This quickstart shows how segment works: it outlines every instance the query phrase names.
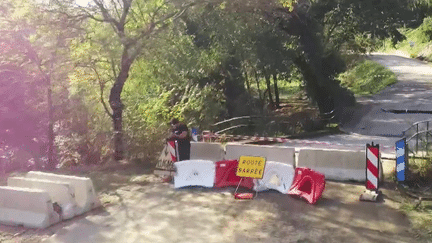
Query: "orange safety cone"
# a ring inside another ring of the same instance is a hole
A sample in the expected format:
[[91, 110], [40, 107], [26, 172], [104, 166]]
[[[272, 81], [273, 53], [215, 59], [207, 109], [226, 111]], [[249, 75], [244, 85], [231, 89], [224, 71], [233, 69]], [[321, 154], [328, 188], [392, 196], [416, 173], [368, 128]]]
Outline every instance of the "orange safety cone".
[[303, 167], [298, 167], [295, 171], [294, 181], [288, 193], [290, 195], [297, 196], [301, 197], [305, 199], [311, 204], [315, 204], [320, 197], [321, 197], [323, 192], [325, 188], [325, 176], [322, 174], [311, 169]]

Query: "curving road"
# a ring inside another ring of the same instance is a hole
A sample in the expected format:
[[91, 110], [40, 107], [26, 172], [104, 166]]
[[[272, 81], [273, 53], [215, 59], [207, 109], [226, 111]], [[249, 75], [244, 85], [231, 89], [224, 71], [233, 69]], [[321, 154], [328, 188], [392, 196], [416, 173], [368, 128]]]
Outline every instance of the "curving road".
[[353, 117], [341, 126], [348, 132], [369, 135], [394, 136], [400, 136], [402, 132], [411, 126], [414, 122], [432, 119], [432, 115], [428, 114], [395, 114], [382, 111], [381, 108], [388, 110], [391, 109], [410, 110], [425, 110], [432, 111], [432, 88], [431, 84], [432, 78], [432, 66], [426, 63], [421, 61], [400, 56], [381, 54], [376, 54], [368, 56], [371, 60], [375, 61], [388, 68], [396, 74], [398, 81], [397, 83], [370, 97], [357, 97], [360, 109], [355, 110], [354, 114], [346, 114]]
[[301, 147], [322, 147], [342, 149], [359, 150], [364, 149], [366, 143], [374, 142], [380, 144], [382, 153], [390, 157], [394, 157], [394, 143], [402, 137], [402, 132], [410, 127], [414, 122], [432, 119], [432, 114], [395, 114], [382, 111], [382, 109], [389, 110], [393, 109], [402, 110], [408, 109], [419, 110], [428, 110], [432, 111], [432, 66], [424, 62], [399, 55], [378, 53], [374, 53], [367, 58], [379, 63], [388, 68], [396, 74], [398, 81], [397, 83], [388, 87], [379, 93], [371, 96], [356, 97], [358, 104], [355, 108], [347, 109], [344, 113], [341, 129], [347, 133], [342, 135], [333, 135], [325, 136], [308, 140], [292, 140], [283, 145]]

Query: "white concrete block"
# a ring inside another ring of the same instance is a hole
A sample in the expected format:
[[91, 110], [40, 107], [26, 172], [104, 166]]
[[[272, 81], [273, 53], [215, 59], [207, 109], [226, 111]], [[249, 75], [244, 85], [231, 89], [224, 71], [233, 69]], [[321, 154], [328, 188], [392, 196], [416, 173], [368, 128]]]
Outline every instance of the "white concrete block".
[[55, 202], [59, 204], [62, 209], [62, 219], [69, 219], [77, 215], [78, 210], [76, 201], [75, 200], [75, 190], [71, 183], [67, 182], [56, 181], [39, 179], [35, 179], [20, 177], [9, 177], [7, 182], [8, 186], [15, 187], [21, 187], [39, 189], [46, 191], [50, 196], [53, 203]]
[[50, 173], [35, 171], [31, 171], [27, 173], [26, 178], [30, 178], [51, 180], [65, 182], [70, 183], [74, 187], [75, 191], [75, 199], [78, 206], [78, 215], [91, 210], [100, 206], [101, 206], [101, 202], [98, 198], [93, 186], [93, 184], [90, 178], [80, 177], [75, 176], [61, 175]]
[[267, 161], [265, 166], [263, 178], [261, 179], [254, 179], [254, 191], [262, 191], [270, 189], [273, 189], [285, 194], [288, 193], [294, 179], [295, 171], [294, 167], [292, 165], [288, 164], [270, 161]]
[[186, 160], [174, 163], [176, 172], [174, 178], [174, 187], [177, 188], [188, 186], [194, 186], [213, 187], [215, 179], [215, 164], [213, 161], [205, 160]]
[[219, 143], [196, 142], [191, 142], [191, 149], [190, 160], [209, 160], [215, 162], [223, 160], [225, 154], [224, 147]]
[[0, 222], [4, 224], [15, 225], [22, 225], [26, 227], [37, 228], [45, 228], [60, 221], [60, 216], [54, 211], [52, 202], [48, 193], [42, 190], [38, 189], [14, 187], [2, 186], [0, 189]]
[[[326, 179], [345, 181], [357, 181], [364, 182], [366, 179], [366, 158], [365, 151], [334, 150], [324, 149], [301, 149], [298, 156], [297, 167], [307, 167], [325, 175]], [[380, 175], [382, 175], [382, 164], [380, 164]]]
[[295, 148], [288, 147], [282, 146], [271, 146], [253, 145], [231, 144], [227, 144], [226, 149], [226, 154], [225, 159], [228, 160], [234, 159], [238, 159], [242, 156], [254, 156], [265, 157], [267, 161], [271, 161], [283, 163], [295, 166]]

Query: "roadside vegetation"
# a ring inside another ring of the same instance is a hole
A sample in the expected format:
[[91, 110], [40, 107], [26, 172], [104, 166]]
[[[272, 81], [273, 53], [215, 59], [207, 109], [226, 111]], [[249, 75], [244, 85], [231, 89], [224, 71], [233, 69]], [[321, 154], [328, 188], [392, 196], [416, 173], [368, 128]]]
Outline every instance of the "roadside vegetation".
[[400, 34], [395, 37], [387, 38], [381, 42], [380, 46], [377, 50], [383, 52], [392, 53], [396, 51], [401, 52], [407, 56], [414, 58], [431, 62], [432, 60], [432, 5], [430, 1], [427, 0], [417, 1], [417, 2], [424, 18], [420, 19], [416, 22], [411, 23], [400, 28], [398, 30]]
[[[413, 225], [413, 231], [420, 237], [428, 241], [432, 240], [432, 203], [427, 199], [432, 199], [431, 183], [432, 181], [432, 156], [426, 155], [422, 158], [409, 157], [409, 174], [407, 178], [407, 188], [417, 199], [407, 195], [407, 197], [402, 206], [401, 209], [410, 219]], [[432, 62], [432, 1], [426, 0], [420, 0], [414, 2], [420, 10], [419, 14], [420, 18], [398, 29], [399, 34], [387, 38], [381, 42], [380, 46], [377, 50], [382, 52], [391, 53], [401, 53], [408, 57]]]
[[242, 116], [285, 117], [288, 121], [272, 126], [266, 121], [245, 131], [252, 134], [287, 136], [307, 131], [321, 130], [326, 126], [319, 121], [318, 115], [334, 111], [336, 124], [346, 106], [355, 106], [355, 95], [368, 95], [376, 93], [396, 81], [394, 75], [383, 67], [358, 57], [377, 48], [380, 42], [386, 48], [401, 49], [416, 57], [430, 58], [432, 49], [429, 45], [432, 38], [432, 10], [429, 0], [410, 1], [400, 0], [384, 1], [368, 0], [355, 2], [346, 0], [317, 1], [295, 0], [206, 0], [92, 0], [88, 6], [78, 6], [74, 1], [2, 0], [0, 4], [0, 150], [1, 172], [5, 173], [17, 170], [73, 168], [79, 165], [99, 165], [132, 161], [145, 167], [153, 166], [163, 145], [168, 121], [174, 117], [202, 130], [212, 129], [212, 124], [230, 118]]
[[354, 94], [359, 95], [370, 95], [375, 94], [392, 84], [396, 83], [396, 77], [394, 73], [388, 69], [381, 65], [375, 62], [368, 60], [363, 60], [356, 63], [353, 68], [350, 69], [343, 73], [339, 74], [337, 78], [341, 83], [341, 85], [349, 88]]
[[416, 201], [412, 200], [406, 200], [402, 205], [400, 209], [409, 217], [413, 227], [412, 231], [421, 239], [429, 240], [432, 239], [432, 203], [425, 201], [420, 204]]

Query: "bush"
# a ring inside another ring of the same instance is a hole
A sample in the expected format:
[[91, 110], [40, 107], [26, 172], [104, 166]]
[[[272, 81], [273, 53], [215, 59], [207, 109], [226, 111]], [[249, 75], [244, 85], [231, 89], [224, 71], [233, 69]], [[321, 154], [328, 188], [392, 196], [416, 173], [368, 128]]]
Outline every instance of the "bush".
[[56, 136], [55, 140], [55, 144], [58, 150], [59, 167], [66, 167], [75, 166], [83, 164], [89, 165], [92, 164], [100, 164], [106, 162], [111, 156], [113, 152], [111, 146], [111, 136], [106, 133], [94, 131], [81, 135], [77, 133], [71, 133], [67, 136], [63, 135]]
[[340, 74], [337, 78], [341, 83], [341, 85], [347, 87], [356, 94], [363, 95], [368, 95], [377, 93], [382, 90], [389, 85], [396, 83], [396, 79], [395, 74], [378, 63], [368, 60], [366, 60], [359, 63], [353, 68], [345, 72]]

